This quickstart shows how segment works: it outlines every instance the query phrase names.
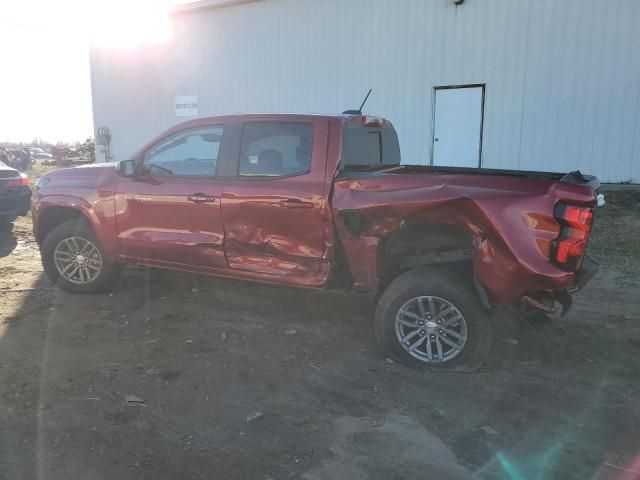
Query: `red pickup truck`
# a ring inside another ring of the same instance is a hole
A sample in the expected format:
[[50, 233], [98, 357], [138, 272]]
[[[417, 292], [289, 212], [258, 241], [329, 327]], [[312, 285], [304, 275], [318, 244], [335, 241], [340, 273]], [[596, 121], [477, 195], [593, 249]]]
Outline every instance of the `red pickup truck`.
[[598, 180], [574, 172], [569, 174], [401, 165], [398, 139], [392, 124], [385, 119], [356, 114], [330, 115], [233, 115], [199, 119], [175, 126], [146, 145], [129, 161], [52, 171], [39, 179], [32, 202], [33, 224], [46, 273], [59, 287], [72, 292], [97, 292], [112, 284], [123, 262], [314, 289], [344, 288], [371, 293], [377, 302], [374, 325], [377, 336], [390, 355], [398, 361], [452, 369], [474, 369], [487, 355], [491, 338], [488, 310], [495, 306], [522, 306], [550, 312], [559, 304], [569, 305], [569, 293], [585, 284], [598, 269], [584, 254], [593, 218]]

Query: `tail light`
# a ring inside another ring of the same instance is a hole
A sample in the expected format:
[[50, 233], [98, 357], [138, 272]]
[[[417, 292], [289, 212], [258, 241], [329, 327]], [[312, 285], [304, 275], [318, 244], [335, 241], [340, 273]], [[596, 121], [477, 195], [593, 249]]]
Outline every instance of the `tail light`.
[[363, 119], [363, 126], [372, 128], [377, 127], [382, 127], [383, 125], [383, 119], [379, 117], [368, 116], [364, 116]]
[[583, 258], [591, 231], [593, 216], [593, 209], [588, 207], [576, 206], [560, 203], [556, 206], [555, 213], [555, 217], [561, 225], [561, 229], [559, 237], [553, 242], [551, 253], [553, 261], [560, 266], [566, 269], [575, 271], [579, 269]]
[[29, 186], [29, 180], [27, 176], [24, 175], [21, 175], [21, 177], [17, 178], [6, 179], [4, 183], [7, 188], [12, 188], [20, 186]]

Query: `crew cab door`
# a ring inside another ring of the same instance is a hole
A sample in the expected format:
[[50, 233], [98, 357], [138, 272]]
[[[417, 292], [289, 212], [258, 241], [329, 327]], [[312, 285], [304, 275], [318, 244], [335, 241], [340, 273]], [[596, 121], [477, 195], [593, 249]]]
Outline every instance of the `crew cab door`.
[[222, 189], [216, 175], [219, 154], [223, 149], [224, 125], [209, 125], [181, 131], [171, 134], [150, 147], [138, 161], [135, 177], [121, 177], [116, 189], [115, 220], [121, 255], [131, 260], [177, 268], [183, 267], [193, 269], [226, 268], [223, 246], [224, 232], [222, 224], [220, 202]]
[[237, 125], [235, 161], [232, 177], [227, 178], [222, 197], [222, 213], [225, 230], [225, 251], [229, 267], [240, 275], [246, 273], [253, 277], [301, 286], [321, 286], [327, 281], [330, 264], [326, 257], [330, 240], [330, 220], [326, 203], [325, 170], [329, 121], [309, 118], [309, 122], [267, 121], [252, 121]]

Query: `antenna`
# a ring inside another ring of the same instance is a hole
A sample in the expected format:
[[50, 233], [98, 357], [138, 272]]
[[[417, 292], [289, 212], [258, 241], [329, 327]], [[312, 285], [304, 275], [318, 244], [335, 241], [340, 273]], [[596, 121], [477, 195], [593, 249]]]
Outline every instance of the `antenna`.
[[370, 88], [361, 105], [359, 109], [358, 109], [361, 113], [363, 109], [363, 108], [367, 101], [372, 91], [372, 88]]
[[343, 112], [341, 112], [345, 115], [362, 115], [362, 110], [366, 103], [372, 91], [372, 88], [370, 88], [363, 101], [359, 109], [357, 110], [347, 110]]

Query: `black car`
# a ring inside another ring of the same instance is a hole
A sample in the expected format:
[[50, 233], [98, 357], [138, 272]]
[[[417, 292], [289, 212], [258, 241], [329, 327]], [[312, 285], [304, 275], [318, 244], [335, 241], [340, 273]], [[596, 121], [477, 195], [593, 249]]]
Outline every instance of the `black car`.
[[29, 180], [27, 176], [1, 162], [0, 163], [0, 224], [12, 222], [18, 216], [26, 215], [30, 208], [30, 200], [32, 192], [29, 186]]

